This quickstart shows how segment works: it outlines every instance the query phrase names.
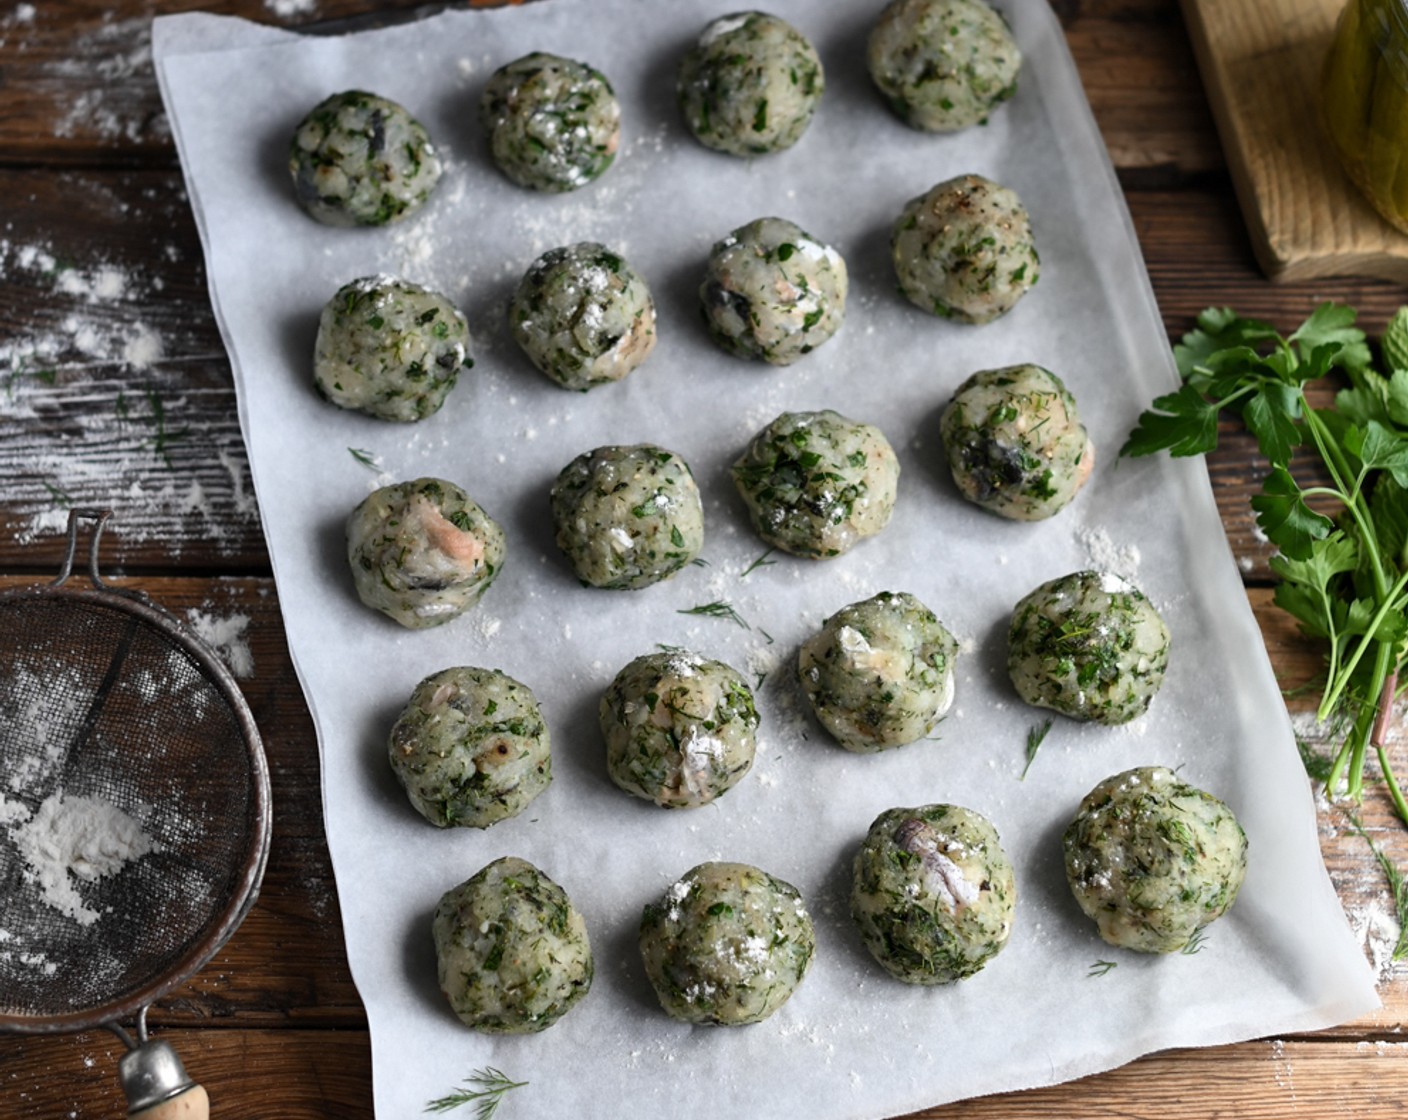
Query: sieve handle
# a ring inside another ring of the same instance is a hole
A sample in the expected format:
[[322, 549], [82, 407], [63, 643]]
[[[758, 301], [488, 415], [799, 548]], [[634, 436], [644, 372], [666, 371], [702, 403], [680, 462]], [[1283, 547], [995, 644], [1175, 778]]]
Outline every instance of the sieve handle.
[[67, 550], [61, 569], [52, 586], [61, 586], [71, 575], [77, 549], [79, 521], [85, 519], [95, 521], [89, 542], [89, 577], [94, 587], [102, 589], [106, 587], [99, 575], [98, 568], [99, 545], [105, 522], [112, 514], [111, 510], [92, 508], [72, 508], [69, 512], [67, 532]]
[[191, 1088], [175, 1097], [136, 1112], [129, 1113], [129, 1120], [209, 1120], [209, 1100], [205, 1088], [194, 1084]]

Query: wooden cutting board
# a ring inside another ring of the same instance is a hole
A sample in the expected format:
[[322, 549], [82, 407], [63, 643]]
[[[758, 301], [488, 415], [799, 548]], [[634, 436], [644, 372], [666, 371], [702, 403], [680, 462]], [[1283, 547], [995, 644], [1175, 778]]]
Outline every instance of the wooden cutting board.
[[1184, 14], [1259, 264], [1271, 280], [1290, 281], [1342, 275], [1372, 276], [1408, 283], [1408, 237], [1382, 220], [1345, 175], [1324, 133], [1319, 110], [1320, 72], [1343, 0], [1181, 0]]

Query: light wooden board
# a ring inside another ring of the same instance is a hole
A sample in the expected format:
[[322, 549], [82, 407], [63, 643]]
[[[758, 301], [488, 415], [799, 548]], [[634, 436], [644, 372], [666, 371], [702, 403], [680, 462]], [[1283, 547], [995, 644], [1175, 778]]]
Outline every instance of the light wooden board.
[[1280, 282], [1350, 274], [1408, 281], [1408, 238], [1378, 217], [1343, 172], [1326, 137], [1319, 110], [1320, 72], [1343, 0], [1181, 0], [1189, 30], [1256, 255], [1267, 276]]

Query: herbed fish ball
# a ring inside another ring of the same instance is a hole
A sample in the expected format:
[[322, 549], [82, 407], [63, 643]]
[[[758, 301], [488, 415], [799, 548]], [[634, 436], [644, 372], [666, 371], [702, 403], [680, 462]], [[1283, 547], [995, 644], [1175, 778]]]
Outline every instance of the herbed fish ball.
[[782, 19], [764, 12], [750, 11], [725, 16], [711, 22], [681, 60], [677, 76], [677, 97], [687, 126], [700, 142], [713, 149], [741, 157], [779, 152], [794, 145], [806, 130], [825, 89], [824, 71], [816, 50], [802, 33]]
[[1181, 780], [1174, 772], [1158, 766], [1134, 768], [1099, 783], [1084, 799], [1062, 838], [1067, 879], [1080, 908], [1096, 922], [1101, 938], [1113, 945], [1152, 954], [1188, 950], [1202, 929], [1228, 911], [1238, 895], [1247, 867], [1247, 837], [1231, 810], [1218, 798]]
[[529, 862], [516, 857], [499, 858], [441, 897], [431, 924], [440, 986], [458, 1018], [474, 1030], [492, 1034], [528, 1034], [547, 1029], [587, 995], [593, 981], [594, 963], [585, 923], [562, 887]]
[[802, 687], [819, 721], [844, 748], [859, 753], [870, 753], [914, 742], [929, 734], [950, 707], [954, 696], [954, 664], [958, 644], [930, 610], [910, 593], [883, 592], [867, 600], [848, 605], [826, 619], [820, 630], [801, 645], [798, 666]]
[[816, 948], [812, 922], [795, 887], [755, 867], [738, 863], [713, 862], [696, 866], [665, 891], [661, 900], [645, 906], [639, 930], [639, 944], [645, 971], [666, 1013], [688, 1023], [734, 1026], [758, 1023], [773, 1014], [790, 998], [808, 971]]
[[599, 703], [599, 725], [606, 744], [608, 772], [615, 783], [625, 791], [666, 808], [692, 808], [707, 804], [737, 784], [752, 767], [759, 719], [751, 689], [734, 668], [681, 649], [642, 655], [621, 669]]
[[724, 350], [739, 357], [759, 359], [774, 365], [788, 366], [830, 339], [842, 325], [849, 282], [845, 262], [835, 249], [811, 236], [790, 220], [773, 217], [759, 219], [736, 229], [713, 246], [700, 289], [701, 306], [709, 334]]
[[329, 300], [321, 313], [314, 354], [314, 379], [317, 390], [335, 405], [392, 421], [415, 422], [438, 411], [455, 385], [461, 369], [472, 367], [467, 324], [462, 314], [444, 296], [412, 282], [380, 275], [360, 278], [345, 285]]
[[483, 828], [516, 815], [548, 787], [551, 780], [551, 735], [532, 690], [501, 671], [474, 667], [452, 667], [430, 675], [417, 685], [390, 732], [388, 750], [391, 767], [416, 811], [433, 825]]
[[936, 316], [970, 324], [983, 324], [1006, 314], [1039, 280], [1040, 264], [1027, 211], [1015, 191], [971, 173], [946, 180], [908, 202], [891, 230], [891, 252], [900, 290], [915, 305]]
[[1169, 651], [1169, 633], [1161, 616], [1140, 590], [1116, 574], [1086, 570], [1043, 583], [1015, 605], [1009, 629], [1008, 669], [1015, 688], [1025, 703], [1054, 710], [1075, 719], [1113, 725], [1125, 723], [1144, 713], [1163, 682]]
[[754, 529], [767, 544], [802, 557], [824, 558], [840, 555], [862, 540], [880, 532], [888, 523], [895, 505], [900, 467], [893, 449], [878, 428], [848, 419], [832, 410], [783, 413], [757, 435], [731, 467], [734, 482], [747, 507]]
[[885, 9], [868, 37], [867, 60], [871, 78], [899, 117], [916, 129], [941, 132], [957, 131], [985, 122], [991, 111], [1015, 93], [1022, 55], [1003, 17], [981, 0], [896, 0]]
[[675, 453], [652, 444], [601, 447], [578, 456], [560, 472], [549, 495], [557, 545], [570, 562], [576, 575], [585, 585], [616, 590], [638, 590], [673, 576], [696, 557], [705, 539], [701, 495], [687, 463]]
[[948, 984], [975, 974], [1006, 946], [1012, 927], [1017, 895], [1014, 872], [993, 825], [977, 812], [949, 804], [933, 804], [915, 808], [893, 808], [877, 816], [853, 862], [851, 913], [869, 952], [892, 976], [911, 985]]
[[1045, 519], [1064, 509], [1088, 480], [1094, 463], [1095, 449], [1078, 415], [1075, 400], [1059, 377], [1038, 365], [1027, 364], [975, 372], [957, 390], [941, 416], [940, 431], [950, 471], [960, 493], [970, 501], [1004, 517], [1026, 521]]
[[533, 52], [501, 67], [490, 78], [481, 96], [479, 111], [494, 162], [507, 177], [519, 186], [545, 192], [559, 193], [577, 189], [599, 178], [613, 163], [620, 142], [620, 107], [610, 82], [601, 72], [586, 63], [543, 52]]
[[314, 219], [331, 226], [379, 226], [398, 222], [416, 212], [428, 199], [442, 174], [442, 166], [425, 128], [398, 103], [370, 92], [351, 90], [332, 95], [313, 108], [294, 130], [288, 164], [299, 204]]
[[549, 250], [533, 263], [520, 281], [509, 306], [509, 325], [515, 341], [538, 369], [564, 388], [583, 391], [624, 378], [646, 360], [656, 343], [656, 312], [650, 290], [641, 276], [618, 254], [598, 243], [585, 242]]
[[474, 607], [501, 570], [507, 547], [501, 527], [457, 485], [430, 477], [383, 487], [373, 492], [351, 512], [346, 525], [348, 559], [357, 592], [362, 602], [409, 628], [422, 629], [442, 624]]

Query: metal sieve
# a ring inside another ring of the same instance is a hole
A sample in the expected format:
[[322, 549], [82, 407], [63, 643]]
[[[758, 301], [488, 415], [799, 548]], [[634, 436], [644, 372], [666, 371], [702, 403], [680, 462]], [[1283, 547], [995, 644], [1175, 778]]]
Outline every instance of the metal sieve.
[[[142, 593], [110, 587], [98, 575], [98, 547], [107, 511], [73, 510], [69, 518], [67, 556], [53, 583], [0, 593], [0, 1031], [47, 1033], [108, 1026], [134, 1050], [123, 1059], [122, 1079], [134, 1112], [155, 1117], [164, 1100], [192, 1087], [165, 1044], [136, 1048], [121, 1023], [135, 1022], [145, 1043], [145, 1008], [196, 973], [230, 937], [254, 902], [265, 865], [271, 830], [269, 775], [258, 731], [239, 689], [218, 656]], [[62, 853], [41, 826], [60, 818], [81, 829], [85, 807], [121, 815], [129, 834], [86, 841], [108, 849], [108, 863], [82, 862], [63, 873]], [[68, 587], [82, 519], [93, 520], [88, 565], [91, 588]]]

